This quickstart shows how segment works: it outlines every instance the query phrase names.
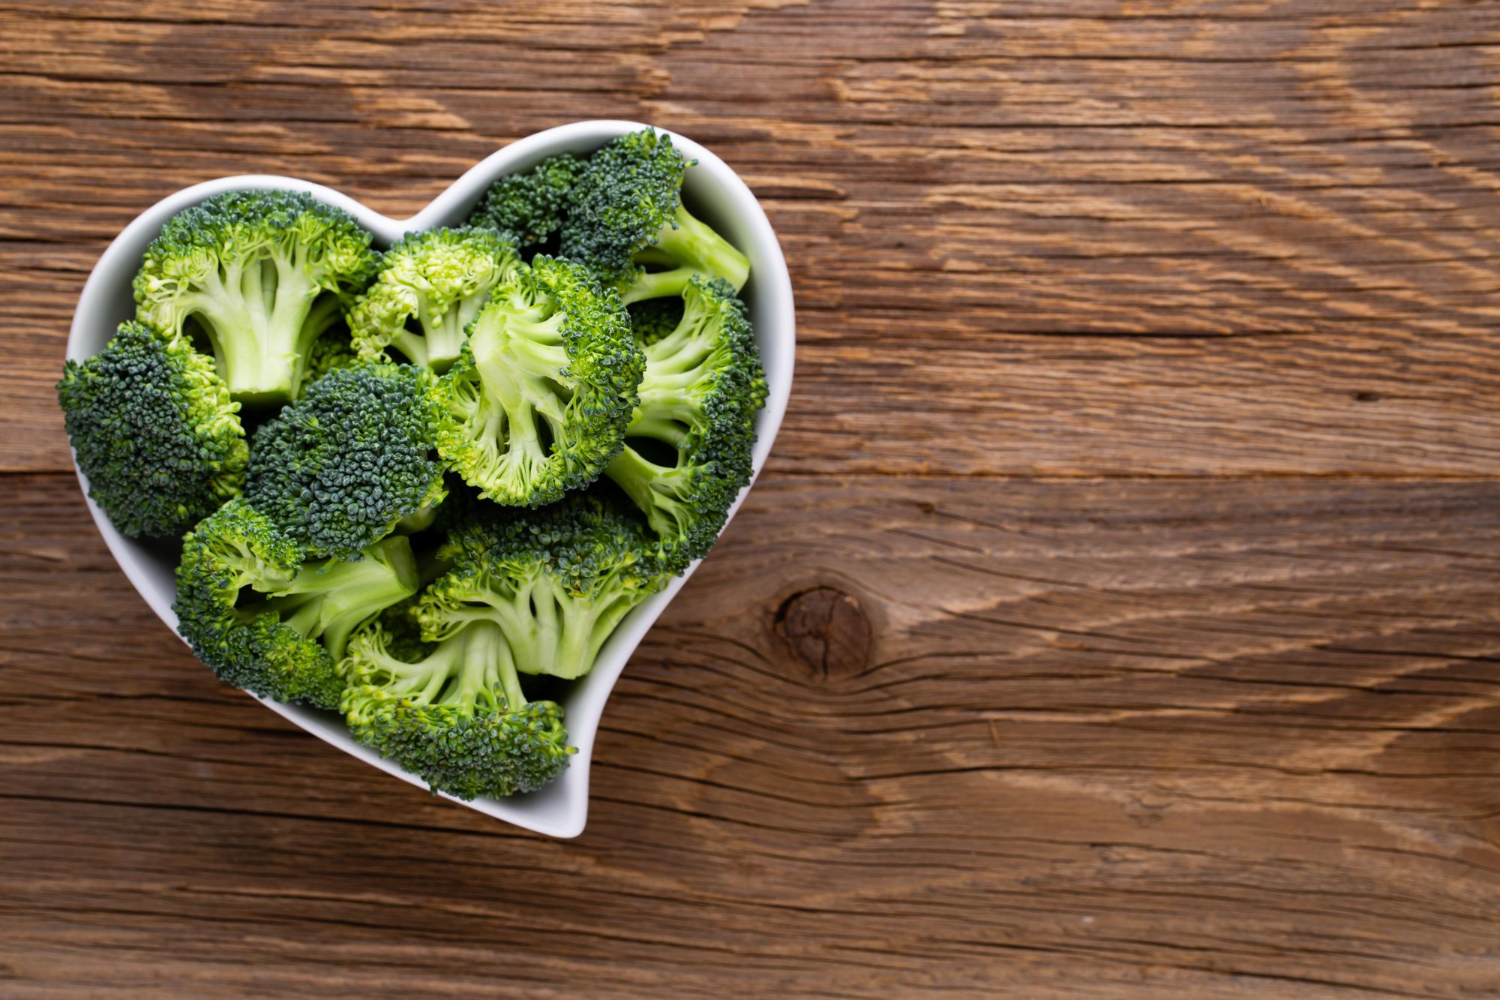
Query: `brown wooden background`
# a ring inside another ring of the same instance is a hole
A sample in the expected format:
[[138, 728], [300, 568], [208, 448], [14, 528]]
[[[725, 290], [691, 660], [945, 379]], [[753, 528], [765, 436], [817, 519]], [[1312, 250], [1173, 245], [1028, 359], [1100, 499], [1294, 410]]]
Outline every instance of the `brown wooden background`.
[[[1500, 5], [1408, 0], [994, 0], [490, 4], [51, 1], [0, 7], [0, 996], [918, 996], [1289, 998], [1500, 996], [1500, 267]], [[801, 323], [795, 396], [769, 468], [721, 545], [639, 650], [615, 694], [598, 745], [591, 827], [577, 842], [549, 842], [444, 803], [327, 748], [214, 680], [158, 622], [115, 568], [78, 498], [52, 393], [75, 297], [105, 243], [141, 208], [182, 185], [236, 171], [288, 172], [339, 187], [391, 215], [413, 212], [480, 156], [533, 130], [586, 117], [636, 117], [686, 132], [719, 152], [760, 194], [792, 263]]]

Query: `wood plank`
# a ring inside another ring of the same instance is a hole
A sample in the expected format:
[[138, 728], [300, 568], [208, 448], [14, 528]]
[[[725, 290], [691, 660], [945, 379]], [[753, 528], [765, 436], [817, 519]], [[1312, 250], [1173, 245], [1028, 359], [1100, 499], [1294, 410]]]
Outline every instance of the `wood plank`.
[[1482, 996], [1500, 992], [1493, 914], [1500, 900], [1497, 659], [1500, 655], [1500, 483], [1335, 480], [1025, 480], [818, 478], [771, 474], [753, 492], [725, 539], [636, 654], [613, 698], [598, 744], [592, 824], [578, 842], [549, 842], [441, 802], [341, 755], [217, 683], [152, 616], [111, 563], [66, 476], [6, 477], [0, 509], [0, 858], [0, 992], [9, 997], [350, 995], [897, 996], [1304, 998]]
[[940, 2], [818, 3], [571, 4], [509, 9], [483, 3], [115, 3], [0, 3], [0, 285], [14, 357], [0, 374], [0, 470], [65, 470], [68, 456], [51, 392], [73, 303], [98, 252], [138, 210], [180, 186], [233, 171], [285, 171], [337, 186], [393, 215], [414, 211], [481, 155], [534, 129], [589, 116], [639, 117], [687, 132], [719, 151], [760, 193], [793, 264], [801, 324], [797, 389], [777, 457], [785, 470], [811, 474], [1152, 475], [1496, 475], [1500, 425], [1495, 253], [1494, 57], [1500, 49], [1500, 7], [1459, 2], [1374, 8], [1357, 0], [1270, 5]]

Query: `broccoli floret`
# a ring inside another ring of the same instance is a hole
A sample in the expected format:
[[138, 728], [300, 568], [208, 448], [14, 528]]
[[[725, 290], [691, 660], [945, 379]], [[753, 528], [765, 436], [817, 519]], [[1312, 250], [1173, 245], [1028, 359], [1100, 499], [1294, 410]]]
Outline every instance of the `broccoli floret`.
[[670, 571], [678, 572], [711, 549], [737, 495], [751, 479], [755, 418], [768, 394], [754, 335], [744, 307], [726, 281], [694, 276], [683, 295], [683, 317], [671, 334], [644, 346], [647, 364], [639, 391], [640, 405], [626, 433], [626, 446], [608, 465], [606, 473], [642, 511], [661, 540], [663, 560]]
[[460, 627], [436, 644], [424, 644], [409, 632], [371, 625], [352, 637], [342, 667], [348, 679], [341, 706], [354, 737], [428, 782], [430, 788], [468, 801], [480, 795], [503, 796], [536, 790], [561, 774], [576, 748], [568, 746], [560, 707], [549, 701], [529, 702], [524, 695], [508, 644], [497, 624], [477, 620]]
[[517, 671], [572, 679], [589, 672], [602, 645], [626, 613], [669, 581], [657, 561], [654, 541], [638, 516], [587, 493], [571, 495], [563, 502], [532, 511], [510, 512], [492, 505], [475, 505], [453, 524], [440, 554], [452, 567], [425, 589], [417, 604], [416, 616], [426, 640], [439, 642], [476, 621], [488, 621], [500, 627]]
[[438, 409], [430, 393], [434, 376], [424, 368], [387, 362], [361, 362], [350, 368], [336, 370], [311, 385], [302, 399], [288, 406], [254, 433], [245, 496], [313, 555], [357, 560], [360, 551], [391, 532], [402, 519], [439, 504], [446, 495], [442, 465], [434, 454]]
[[177, 536], [242, 490], [248, 451], [237, 404], [215, 371], [212, 359], [195, 351], [185, 340], [172, 340], [141, 324], [130, 322], [122, 324], [103, 352], [83, 362], [68, 361], [56, 390], [79, 466], [89, 481], [89, 493], [121, 532], [130, 536]]
[[444, 372], [458, 357], [465, 338], [465, 331], [493, 289], [519, 261], [512, 243], [491, 229], [462, 229], [431, 230], [407, 236], [384, 254], [374, 282], [348, 314], [355, 348], [366, 359], [383, 355], [387, 348], [394, 348], [412, 363]]
[[509, 505], [536, 506], [557, 501], [566, 491], [588, 486], [622, 445], [624, 430], [636, 402], [635, 389], [642, 375], [643, 357], [630, 332], [629, 318], [613, 292], [603, 292], [582, 266], [540, 255], [529, 265], [518, 265], [496, 288], [472, 324], [459, 361], [439, 381], [435, 394], [442, 412], [437, 441], [440, 454], [465, 481], [481, 491], [481, 496]]
[[301, 386], [309, 348], [329, 324], [329, 315], [365, 286], [376, 268], [376, 254], [370, 248], [371, 236], [346, 213], [299, 191], [247, 191], [224, 193], [172, 217], [146, 251], [143, 266], [133, 282], [138, 318], [175, 337], [202, 330], [211, 344], [220, 373], [234, 398], [254, 402], [284, 402], [293, 398]]
[[304, 564], [304, 547], [242, 498], [230, 501], [187, 534], [177, 576], [176, 612], [180, 631], [198, 657], [226, 682], [276, 700], [304, 702], [322, 708], [337, 708], [344, 684], [336, 666], [352, 632], [385, 609], [412, 596], [418, 588], [417, 569], [406, 537], [387, 538], [365, 550], [358, 562], [331, 560]]
[[682, 317], [684, 308], [680, 294], [672, 297], [652, 298], [634, 303], [628, 309], [631, 319], [632, 331], [638, 343], [645, 345], [661, 340], [675, 330]]
[[585, 162], [567, 152], [550, 158], [530, 170], [502, 178], [490, 187], [470, 218], [470, 224], [495, 229], [518, 246], [525, 247], [543, 244], [562, 227], [570, 195]]
[[587, 264], [604, 282], [616, 284], [626, 305], [642, 299], [680, 294], [691, 274], [700, 273], [725, 278], [737, 292], [749, 277], [749, 260], [706, 224], [692, 216], [682, 204], [681, 189], [688, 164], [672, 145], [669, 135], [648, 129], [618, 137], [591, 156], [571, 190], [567, 217], [561, 232], [561, 256]]

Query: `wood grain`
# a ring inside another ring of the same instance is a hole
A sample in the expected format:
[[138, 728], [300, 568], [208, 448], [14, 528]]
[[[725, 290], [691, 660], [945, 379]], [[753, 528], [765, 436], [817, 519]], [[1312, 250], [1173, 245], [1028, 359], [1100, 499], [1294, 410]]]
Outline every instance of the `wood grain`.
[[[1204, 998], [1500, 997], [1500, 701], [1500, 406], [1498, 6], [1486, 3], [1234, 0], [695, 1], [680, 3], [0, 2], [0, 291], [9, 361], [0, 381], [0, 997], [494, 996]], [[792, 405], [770, 465], [727, 535], [629, 664], [598, 737], [590, 827], [577, 842], [549, 842], [447, 804], [327, 748], [213, 679], [151, 614], [109, 558], [78, 497], [52, 395], [74, 302], [99, 252], [139, 210], [183, 185], [233, 172], [283, 172], [334, 185], [391, 215], [411, 214], [484, 154], [534, 130], [585, 117], [630, 117], [681, 130], [721, 153], [762, 198], [795, 272], [800, 345]]]
[[393, 215], [415, 211], [482, 155], [530, 131], [585, 116], [632, 116], [686, 131], [721, 153], [759, 192], [793, 264], [801, 329], [798, 386], [782, 454], [802, 472], [1021, 474], [1485, 474], [1497, 469], [1497, 343], [1495, 90], [1500, 14], [1491, 4], [1454, 3], [1374, 9], [1367, 2], [1071, 4], [883, 3], [876, 18], [861, 1], [809, 4], [572, 5], [506, 10], [488, 4], [0, 3], [0, 289], [19, 351], [0, 452], [0, 469], [65, 469], [67, 457], [49, 392], [77, 290], [107, 240], [146, 205], [185, 184], [232, 172], [283, 171], [337, 186]]
[[[576, 843], [534, 838], [446, 804], [329, 749], [216, 682], [151, 615], [111, 563], [68, 483], [52, 476], [16, 478], [5, 531], [0, 686], [0, 856], [7, 858], [0, 907], [0, 994], [138, 996], [165, 982], [190, 996], [386, 993], [577, 995], [912, 995], [1292, 997], [1493, 995], [1500, 987], [1493, 914], [1500, 903], [1500, 716], [1493, 669], [1500, 652], [1500, 484], [1091, 480], [990, 485], [962, 479], [772, 477], [759, 486], [711, 559], [649, 636], [617, 689], [597, 747], [592, 824]], [[843, 633], [873, 636], [813, 653], [787, 638], [789, 619], [816, 620], [837, 593]]]

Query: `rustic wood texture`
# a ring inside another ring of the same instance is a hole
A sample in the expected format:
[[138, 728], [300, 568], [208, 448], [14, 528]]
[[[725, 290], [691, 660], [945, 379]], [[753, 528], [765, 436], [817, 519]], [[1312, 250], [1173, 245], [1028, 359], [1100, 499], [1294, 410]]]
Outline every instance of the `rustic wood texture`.
[[[1008, 996], [1040, 998], [1500, 997], [1500, 405], [1500, 173], [1500, 6], [1490, 3], [1222, 0], [582, 3], [0, 2], [0, 288], [8, 358], [0, 383], [0, 996]], [[718, 151], [760, 194], [792, 264], [799, 315], [798, 383], [770, 466], [720, 546], [637, 652], [613, 698], [596, 751], [591, 827], [576, 842], [547, 841], [442, 802], [333, 751], [215, 681], [149, 612], [114, 565], [78, 499], [52, 394], [76, 294], [103, 246], [140, 208], [188, 183], [232, 172], [287, 172], [336, 186], [392, 215], [413, 212], [483, 154], [537, 129], [585, 117], [633, 117], [684, 131]]]

